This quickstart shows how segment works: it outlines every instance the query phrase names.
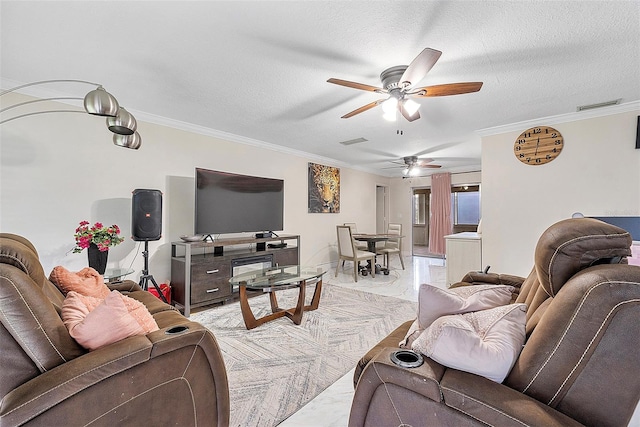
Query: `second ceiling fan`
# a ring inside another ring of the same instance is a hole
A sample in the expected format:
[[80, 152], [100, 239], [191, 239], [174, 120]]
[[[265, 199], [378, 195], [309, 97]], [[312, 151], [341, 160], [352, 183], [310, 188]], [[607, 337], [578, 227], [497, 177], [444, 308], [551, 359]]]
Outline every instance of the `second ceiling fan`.
[[437, 164], [433, 164], [434, 159], [428, 158], [419, 158], [415, 156], [406, 156], [398, 160], [394, 160], [390, 162], [398, 166], [389, 167], [384, 169], [403, 168], [403, 174], [408, 176], [412, 176], [416, 175], [423, 169], [435, 169], [443, 167]]
[[382, 104], [386, 117], [395, 119], [395, 114], [397, 110], [410, 122], [420, 118], [418, 110], [419, 104], [410, 98], [445, 96], [476, 92], [480, 90], [483, 82], [463, 82], [420, 87], [413, 87], [428, 73], [438, 60], [442, 52], [426, 47], [409, 65], [394, 66], [383, 71], [380, 76], [383, 88], [355, 82], [332, 78], [328, 79], [327, 82], [356, 89], [374, 92], [381, 94], [389, 94], [388, 98], [377, 100], [346, 114], [341, 118], [349, 118]]

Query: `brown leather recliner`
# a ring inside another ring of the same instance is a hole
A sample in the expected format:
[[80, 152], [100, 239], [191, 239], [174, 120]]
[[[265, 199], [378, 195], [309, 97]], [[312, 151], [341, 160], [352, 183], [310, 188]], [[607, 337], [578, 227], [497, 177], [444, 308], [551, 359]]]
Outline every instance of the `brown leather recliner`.
[[34, 246], [25, 238], [12, 234], [0, 233], [0, 407], [0, 426], [36, 425], [41, 426], [111, 426], [130, 425], [229, 426], [229, 397], [226, 370], [218, 345], [212, 333], [198, 323], [190, 322], [176, 310], [140, 288], [135, 282], [127, 281], [115, 285], [121, 292], [144, 303], [155, 319], [160, 329], [147, 335], [130, 337], [90, 352], [86, 351], [71, 338], [60, 316], [64, 295], [46, 278]]
[[357, 384], [348, 426], [470, 426], [485, 425], [508, 426], [625, 426], [629, 422], [640, 397], [640, 267], [626, 264], [626, 257], [630, 255], [631, 238], [625, 230], [591, 219], [570, 219], [555, 224], [544, 232], [535, 249], [535, 268], [526, 279], [508, 275], [473, 273], [466, 275], [460, 285], [504, 283], [517, 286], [516, 302], [527, 303], [526, 341], [519, 358], [502, 384], [473, 374], [445, 367], [426, 357], [423, 366], [403, 369], [389, 360], [413, 321], [407, 321], [364, 356], [356, 368], [353, 383]]

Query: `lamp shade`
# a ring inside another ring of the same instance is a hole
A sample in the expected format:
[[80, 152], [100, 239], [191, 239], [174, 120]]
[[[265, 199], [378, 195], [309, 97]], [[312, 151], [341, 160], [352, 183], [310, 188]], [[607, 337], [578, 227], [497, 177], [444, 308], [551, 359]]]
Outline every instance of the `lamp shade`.
[[398, 100], [396, 97], [390, 96], [388, 99], [383, 102], [382, 103], [382, 108], [384, 113], [387, 114], [392, 114], [393, 112], [394, 116], [398, 105]]
[[125, 135], [114, 133], [113, 138], [113, 143], [118, 146], [137, 150], [141, 145], [142, 140], [138, 132], [134, 132], [133, 134], [129, 135]]
[[416, 102], [411, 99], [405, 99], [404, 102], [404, 107], [410, 116], [413, 116], [418, 110], [420, 106], [420, 104]]
[[137, 124], [136, 120], [133, 115], [128, 112], [124, 107], [120, 107], [116, 116], [114, 117], [107, 117], [106, 123], [110, 131], [117, 134], [124, 135], [133, 135], [137, 128]]
[[99, 86], [87, 94], [84, 99], [84, 107], [86, 112], [93, 115], [105, 116], [109, 116], [113, 117], [117, 115], [119, 108], [118, 101], [101, 86]]

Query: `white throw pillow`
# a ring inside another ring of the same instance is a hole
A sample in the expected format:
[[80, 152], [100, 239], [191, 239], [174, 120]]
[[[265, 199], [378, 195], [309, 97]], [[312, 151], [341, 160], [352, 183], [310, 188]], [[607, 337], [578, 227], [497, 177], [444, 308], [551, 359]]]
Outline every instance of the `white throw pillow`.
[[444, 289], [428, 284], [422, 284], [419, 289], [417, 317], [416, 321], [400, 344], [400, 347], [410, 347], [413, 340], [437, 319], [445, 315], [459, 314], [487, 309], [502, 306], [510, 303], [515, 287], [507, 285], [472, 285], [449, 289]]
[[413, 350], [421, 353], [445, 366], [479, 375], [499, 383], [503, 381], [510, 371], [519, 355], [525, 342], [526, 304], [512, 304], [496, 308], [463, 314], [443, 316], [435, 321], [416, 338], [412, 346]]

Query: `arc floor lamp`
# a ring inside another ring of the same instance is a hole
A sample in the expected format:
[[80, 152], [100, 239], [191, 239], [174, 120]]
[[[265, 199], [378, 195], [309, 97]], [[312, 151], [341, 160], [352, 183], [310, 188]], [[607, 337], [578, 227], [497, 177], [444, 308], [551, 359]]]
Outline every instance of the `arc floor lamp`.
[[93, 90], [86, 94], [84, 98], [74, 97], [52, 97], [17, 103], [0, 109], [0, 113], [27, 105], [47, 101], [78, 100], [84, 100], [84, 110], [40, 110], [16, 115], [12, 117], [0, 120], [0, 125], [10, 121], [29, 116], [50, 113], [86, 113], [106, 117], [106, 124], [109, 130], [114, 133], [113, 138], [113, 143], [124, 148], [137, 149], [141, 146], [142, 140], [137, 130], [137, 122], [133, 115], [120, 105], [114, 96], [109, 93], [99, 84], [81, 80], [44, 80], [25, 84], [6, 90], [0, 91], [0, 96], [31, 86], [53, 83], [77, 83], [95, 86]]

